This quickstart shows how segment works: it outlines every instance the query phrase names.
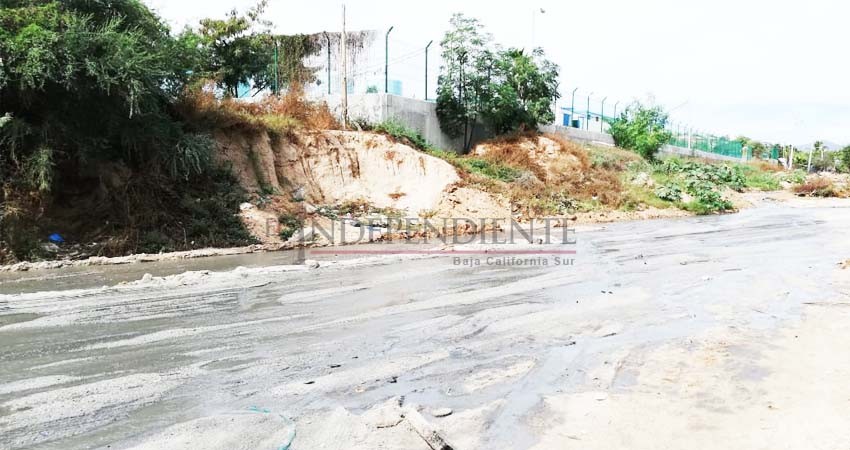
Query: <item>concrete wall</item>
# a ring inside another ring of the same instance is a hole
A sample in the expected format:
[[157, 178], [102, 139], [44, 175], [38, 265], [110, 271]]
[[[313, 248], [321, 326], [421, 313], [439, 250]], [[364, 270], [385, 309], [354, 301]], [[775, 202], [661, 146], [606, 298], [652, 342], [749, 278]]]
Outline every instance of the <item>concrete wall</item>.
[[541, 131], [560, 135], [574, 141], [612, 146], [615, 146], [614, 141], [612, 136], [608, 134], [595, 131], [590, 131], [576, 128], [566, 127], [559, 125], [540, 126]]
[[[388, 94], [378, 93], [376, 94], [354, 94], [348, 96], [349, 119], [353, 121], [361, 121], [374, 124], [390, 119], [394, 119], [421, 133], [429, 144], [441, 149], [463, 152], [463, 138], [452, 138], [442, 132], [436, 112], [436, 103]], [[614, 146], [614, 140], [610, 134], [556, 125], [540, 126], [542, 132], [558, 134], [575, 141], [600, 145]], [[709, 159], [739, 162], [743, 159], [733, 157], [668, 145], [661, 148], [662, 154], [689, 156]], [[336, 116], [342, 118], [341, 95], [324, 95], [316, 99], [325, 101]], [[473, 145], [494, 135], [481, 125], [478, 125], [472, 139]]]
[[[362, 121], [374, 124], [390, 119], [396, 119], [407, 126], [420, 132], [430, 144], [440, 149], [451, 150], [459, 152], [463, 150], [463, 140], [459, 138], [455, 139], [450, 137], [442, 132], [436, 112], [436, 103], [387, 94], [380, 93], [376, 94], [357, 94], [348, 96], [348, 103], [349, 119], [353, 121]], [[341, 96], [337, 95], [325, 96], [318, 98], [327, 102], [330, 109], [338, 117], [342, 116]], [[486, 130], [480, 130], [474, 136], [473, 142], [486, 138]]]
[[[561, 135], [571, 140], [580, 142], [614, 146], [614, 142], [613, 137], [609, 134], [555, 125], [541, 126], [541, 131], [549, 133], [553, 133]], [[717, 160], [740, 162], [745, 161], [741, 158], [728, 156], [670, 145], [665, 145], [659, 150], [662, 154], [694, 157]]]

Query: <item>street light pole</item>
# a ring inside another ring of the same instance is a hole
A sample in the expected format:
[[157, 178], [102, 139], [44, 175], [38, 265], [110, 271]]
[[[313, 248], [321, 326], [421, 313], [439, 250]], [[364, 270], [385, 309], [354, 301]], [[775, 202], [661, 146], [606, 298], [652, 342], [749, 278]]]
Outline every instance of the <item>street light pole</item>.
[[570, 123], [569, 125], [571, 128], [575, 119], [575, 109], [574, 111], [575, 103], [575, 95], [579, 88], [577, 86], [572, 92], [572, 97], [570, 113]]
[[394, 26], [391, 26], [386, 33], [385, 38], [385, 94], [388, 93], [388, 55], [389, 57], [388, 50], [388, 41], [390, 33], [394, 30]]
[[433, 40], [431, 40], [426, 47], [425, 52], [425, 96], [424, 98], [427, 102], [428, 98], [428, 71], [429, 53], [429, 49], [432, 44], [433, 44]]
[[585, 126], [585, 130], [589, 131], [590, 113], [590, 100], [594, 92], [588, 93], [587, 100], [586, 121]]
[[540, 14], [545, 14], [545, 10], [541, 8], [534, 8], [532, 15], [532, 26], [531, 47], [530, 52], [534, 51], [535, 42], [536, 38], [536, 16], [539, 10]]
[[617, 101], [615, 104], [614, 109], [614, 117], [616, 120], [617, 116], [617, 109], [620, 102], [621, 101]]

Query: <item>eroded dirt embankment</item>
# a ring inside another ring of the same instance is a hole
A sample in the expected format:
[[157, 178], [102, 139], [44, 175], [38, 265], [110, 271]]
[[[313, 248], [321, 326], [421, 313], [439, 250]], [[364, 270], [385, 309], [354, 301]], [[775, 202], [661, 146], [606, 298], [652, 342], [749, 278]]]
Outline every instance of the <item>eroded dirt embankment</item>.
[[[448, 208], [462, 200], [449, 195], [458, 191], [457, 184], [462, 180], [451, 164], [378, 134], [359, 132], [330, 130], [326, 131], [297, 133], [287, 138], [274, 138], [264, 132], [232, 132], [216, 134], [220, 160], [231, 165], [241, 184], [248, 190], [273, 192], [314, 205], [333, 205], [342, 203], [363, 201], [377, 208], [391, 208], [413, 217]], [[505, 200], [489, 195], [474, 198], [478, 211], [499, 214], [495, 217], [509, 217], [509, 211]]]

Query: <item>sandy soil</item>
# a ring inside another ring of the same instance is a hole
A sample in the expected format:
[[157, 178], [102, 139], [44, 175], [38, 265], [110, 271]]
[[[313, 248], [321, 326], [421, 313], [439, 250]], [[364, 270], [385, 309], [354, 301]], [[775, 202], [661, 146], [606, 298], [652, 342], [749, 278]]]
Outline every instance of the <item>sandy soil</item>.
[[391, 140], [384, 135], [350, 131], [330, 131], [300, 133], [291, 139], [270, 140], [266, 133], [242, 134], [221, 134], [215, 137], [219, 144], [219, 158], [231, 165], [241, 184], [249, 190], [258, 191], [263, 185], [278, 193], [302, 198], [315, 205], [333, 205], [354, 201], [364, 201], [378, 208], [391, 208], [404, 211], [414, 217], [423, 211], [436, 209], [446, 188], [460, 181], [455, 169], [447, 162]]
[[843, 331], [850, 322], [850, 303], [843, 298], [804, 307], [802, 323], [778, 332], [766, 333], [738, 327], [714, 330], [698, 338], [672, 342], [653, 349], [641, 349], [617, 356], [609, 364], [616, 368], [600, 380], [600, 391], [566, 393], [545, 398], [543, 411], [530, 420], [542, 437], [533, 449], [648, 449], [671, 448], [711, 449], [724, 448], [773, 449], [837, 449], [850, 447], [850, 435], [837, 430], [848, 430], [850, 422], [850, 353], [835, 350], [850, 346], [850, 336]]

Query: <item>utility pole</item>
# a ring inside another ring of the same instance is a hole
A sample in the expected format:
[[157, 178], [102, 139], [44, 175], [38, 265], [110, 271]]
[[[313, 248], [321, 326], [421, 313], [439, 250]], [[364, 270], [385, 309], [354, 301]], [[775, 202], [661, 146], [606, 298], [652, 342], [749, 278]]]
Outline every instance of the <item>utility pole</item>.
[[389, 60], [388, 43], [389, 35], [393, 30], [395, 26], [391, 26], [387, 31], [385, 37], [385, 94], [389, 93], [388, 92], [388, 68]]
[[811, 173], [812, 169], [812, 159], [814, 151], [815, 150], [811, 149], [810, 148], [808, 161], [807, 168], [807, 172], [810, 173]]
[[532, 21], [531, 44], [530, 53], [533, 53], [536, 42], [535, 43], [536, 37], [536, 17], [539, 10], [539, 14], [544, 14], [547, 12], [542, 8], [535, 8], [532, 13]]
[[796, 150], [793, 145], [790, 145], [791, 149], [788, 153], [789, 157], [788, 164], [788, 169], [790, 170], [794, 170], [794, 150]]
[[425, 52], [425, 96], [424, 98], [427, 102], [429, 93], [428, 86], [428, 74], [429, 52], [429, 47], [433, 44], [433, 40], [431, 40], [426, 47]]
[[591, 116], [590, 109], [590, 100], [594, 92], [591, 92], [587, 97], [587, 102], [586, 121], [585, 128], [588, 132], [589, 130], [589, 125]]
[[341, 45], [342, 71], [343, 90], [342, 88], [343, 96], [342, 100], [343, 110], [343, 128], [348, 129], [348, 85], [347, 62], [347, 44], [346, 21], [346, 8], [344, 3], [342, 7], [343, 13]]

